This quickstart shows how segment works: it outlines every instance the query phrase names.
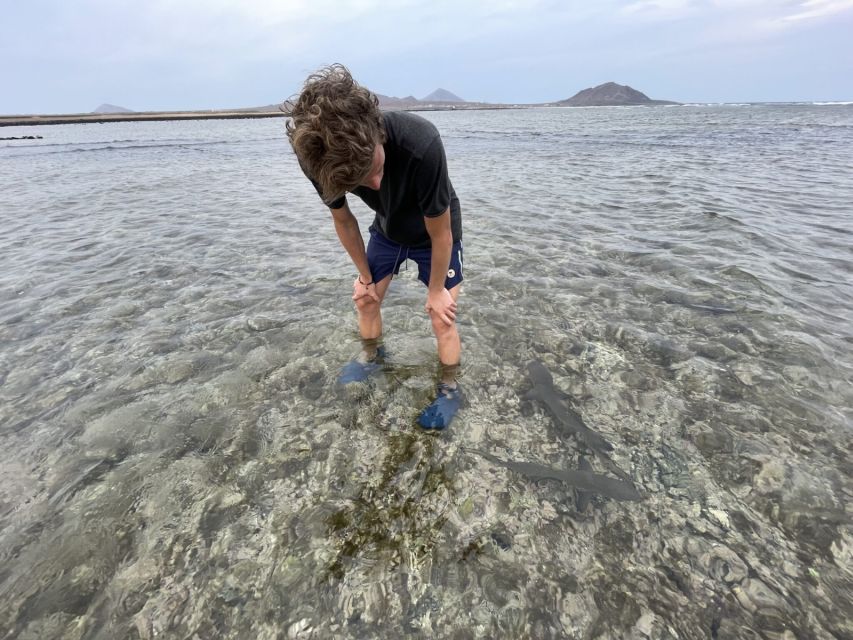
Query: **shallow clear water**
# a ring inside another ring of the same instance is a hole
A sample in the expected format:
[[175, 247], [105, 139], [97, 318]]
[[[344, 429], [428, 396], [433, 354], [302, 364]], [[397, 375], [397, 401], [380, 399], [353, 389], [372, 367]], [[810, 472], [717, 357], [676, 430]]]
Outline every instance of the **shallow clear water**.
[[[466, 278], [459, 306], [466, 404], [449, 431], [437, 436], [421, 433], [414, 422], [436, 384], [437, 362], [415, 267], [393, 283], [384, 311], [389, 361], [368, 384], [336, 388], [336, 373], [360, 350], [349, 294], [354, 271], [336, 241], [331, 221], [289, 152], [280, 120], [84, 125], [4, 129], [4, 136], [40, 134], [44, 140], [0, 142], [0, 637], [41, 638], [349, 638], [398, 637], [511, 638], [837, 638], [853, 636], [853, 531], [851, 525], [853, 402], [853, 106], [781, 106], [561, 109], [428, 113], [444, 136], [453, 181], [463, 206]], [[629, 478], [644, 496], [638, 503], [585, 496], [569, 485], [521, 476], [494, 459], [577, 469], [582, 455], [599, 474]], [[531, 399], [526, 363], [542, 360], [564, 398], [614, 450], [597, 458]], [[370, 212], [352, 203], [365, 231]]]

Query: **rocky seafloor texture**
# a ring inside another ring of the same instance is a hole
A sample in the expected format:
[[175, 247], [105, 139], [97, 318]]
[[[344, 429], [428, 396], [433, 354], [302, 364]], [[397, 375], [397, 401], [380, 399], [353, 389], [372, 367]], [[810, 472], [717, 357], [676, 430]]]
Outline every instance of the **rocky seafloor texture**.
[[[0, 261], [0, 638], [185, 638], [844, 638], [852, 636], [851, 417], [850, 253], [848, 145], [832, 142], [851, 128], [847, 110], [676, 108], [656, 110], [558, 110], [431, 114], [443, 134], [456, 190], [465, 194], [466, 279], [460, 304], [465, 404], [448, 432], [420, 432], [414, 418], [431, 397], [437, 376], [434, 348], [413, 266], [395, 282], [385, 304], [387, 361], [366, 383], [336, 386], [339, 369], [360, 350], [347, 293], [352, 269], [334, 247], [334, 231], [304, 224], [306, 211], [318, 210], [316, 195], [287, 157], [281, 130], [270, 121], [124, 125], [109, 142], [70, 126], [65, 149], [52, 140], [0, 152]], [[587, 487], [528, 476], [522, 463], [604, 476], [635, 486], [640, 499], [615, 500]], [[557, 397], [606, 447], [535, 393], [529, 362], [542, 362]]]

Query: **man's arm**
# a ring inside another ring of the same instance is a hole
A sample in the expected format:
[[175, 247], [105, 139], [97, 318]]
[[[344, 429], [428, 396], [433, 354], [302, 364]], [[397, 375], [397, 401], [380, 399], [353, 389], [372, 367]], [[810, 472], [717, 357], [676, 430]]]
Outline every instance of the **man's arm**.
[[424, 217], [425, 226], [431, 240], [431, 269], [426, 310], [434, 312], [446, 325], [452, 325], [456, 315], [456, 304], [445, 286], [446, 277], [451, 259], [453, 241], [450, 208], [437, 217]]
[[345, 201], [342, 207], [331, 210], [337, 235], [342, 245], [349, 255], [359, 274], [354, 285], [354, 292], [353, 299], [369, 296], [378, 302], [379, 298], [376, 293], [369, 267], [364, 243], [357, 220]]

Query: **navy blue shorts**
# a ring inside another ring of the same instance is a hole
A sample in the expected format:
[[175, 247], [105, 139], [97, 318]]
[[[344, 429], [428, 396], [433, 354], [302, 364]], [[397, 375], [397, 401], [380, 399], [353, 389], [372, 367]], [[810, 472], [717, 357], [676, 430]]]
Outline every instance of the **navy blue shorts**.
[[[367, 250], [367, 257], [373, 281], [378, 282], [391, 274], [397, 275], [403, 262], [410, 259], [418, 264], [418, 279], [428, 286], [430, 278], [432, 252], [431, 248], [412, 248], [397, 244], [371, 229]], [[445, 288], [449, 290], [463, 281], [462, 271], [463, 257], [462, 242], [458, 241], [453, 244], [450, 263], [445, 280]]]

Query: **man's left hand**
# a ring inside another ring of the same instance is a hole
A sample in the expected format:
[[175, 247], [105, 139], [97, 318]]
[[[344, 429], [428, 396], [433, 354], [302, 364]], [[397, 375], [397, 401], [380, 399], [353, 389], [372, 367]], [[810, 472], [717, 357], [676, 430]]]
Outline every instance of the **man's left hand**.
[[443, 288], [438, 292], [429, 292], [425, 307], [426, 313], [435, 314], [442, 321], [449, 326], [454, 323], [456, 315], [457, 305], [453, 298], [447, 289]]

